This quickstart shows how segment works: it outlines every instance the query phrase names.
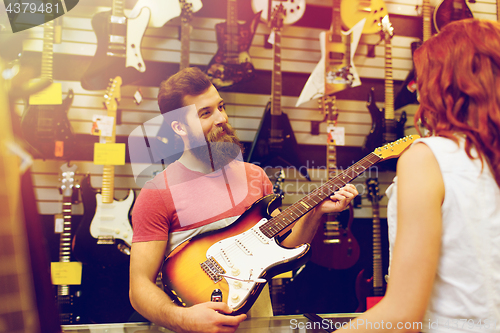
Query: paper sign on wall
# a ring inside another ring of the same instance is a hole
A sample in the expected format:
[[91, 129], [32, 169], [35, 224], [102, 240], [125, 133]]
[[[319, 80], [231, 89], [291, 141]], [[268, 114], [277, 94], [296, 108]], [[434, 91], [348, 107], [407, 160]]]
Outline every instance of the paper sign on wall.
[[94, 164], [99, 165], [125, 165], [125, 154], [126, 150], [125, 143], [94, 143]]

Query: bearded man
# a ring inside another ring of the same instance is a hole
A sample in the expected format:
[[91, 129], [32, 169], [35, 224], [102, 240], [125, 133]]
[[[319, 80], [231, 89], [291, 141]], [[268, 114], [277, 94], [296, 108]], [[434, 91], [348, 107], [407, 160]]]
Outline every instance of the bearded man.
[[[161, 84], [158, 97], [159, 108], [171, 128], [181, 139], [184, 146], [182, 156], [145, 185], [134, 205], [132, 220], [134, 230], [130, 267], [130, 299], [134, 308], [148, 320], [177, 332], [234, 332], [240, 323], [247, 318], [246, 314], [231, 315], [232, 309], [224, 302], [206, 302], [187, 307], [177, 306], [155, 283], [157, 275], [166, 256], [181, 243], [197, 235], [229, 226], [258, 199], [272, 193], [273, 185], [260, 166], [243, 162], [241, 145], [228, 121], [223, 100], [206, 75], [197, 68], [187, 68], [175, 74]], [[342, 211], [357, 194], [354, 186], [348, 184], [296, 222], [287, 238], [282, 241], [282, 246], [293, 247], [311, 241], [320, 222], [322, 213]], [[247, 314], [252, 317], [272, 316], [272, 309], [267, 285]]]

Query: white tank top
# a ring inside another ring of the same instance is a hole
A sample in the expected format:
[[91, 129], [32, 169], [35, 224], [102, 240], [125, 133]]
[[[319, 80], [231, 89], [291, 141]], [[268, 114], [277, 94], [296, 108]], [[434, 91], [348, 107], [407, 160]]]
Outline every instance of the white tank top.
[[[469, 159], [463, 148], [463, 139], [460, 148], [451, 140], [441, 137], [429, 137], [416, 141], [425, 143], [432, 151], [438, 161], [445, 187], [445, 195], [441, 210], [442, 214], [442, 246], [432, 293], [425, 317], [422, 323], [424, 332], [500, 332], [500, 190], [486, 162], [482, 170], [480, 159]], [[397, 176], [386, 192], [389, 202], [387, 207], [390, 251], [391, 258], [396, 234], [397, 218]], [[498, 329], [494, 327], [495, 321]]]

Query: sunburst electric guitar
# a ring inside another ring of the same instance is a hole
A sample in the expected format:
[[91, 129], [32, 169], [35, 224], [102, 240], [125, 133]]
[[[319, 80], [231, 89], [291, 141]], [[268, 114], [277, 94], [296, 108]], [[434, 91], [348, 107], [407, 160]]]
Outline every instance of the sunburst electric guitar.
[[297, 267], [306, 262], [310, 244], [303, 244], [294, 248], [286, 248], [280, 245], [279, 235], [288, 229], [296, 221], [339, 189], [354, 179], [375, 163], [386, 159], [398, 157], [419, 136], [409, 136], [379, 148], [372, 152], [362, 159], [274, 217], [269, 216], [271, 212], [281, 205], [280, 195], [272, 194], [258, 200], [231, 225], [217, 231], [196, 236], [184, 242], [171, 252], [163, 263], [162, 278], [165, 292], [179, 305], [187, 306], [210, 301], [214, 292], [233, 309], [232, 314], [244, 313], [249, 310], [269, 279], [278, 274]]
[[[90, 174], [83, 178], [81, 185], [82, 197], [84, 208], [84, 215], [74, 238], [74, 253], [76, 258], [84, 263], [115, 264], [129, 260], [130, 248], [133, 234], [130, 222], [130, 212], [135, 199], [135, 193], [131, 188], [125, 200], [114, 200], [114, 165], [104, 165], [103, 172], [102, 188], [99, 194], [91, 187]], [[111, 83], [105, 94], [105, 105], [108, 111], [107, 115], [114, 118], [112, 137], [106, 137], [106, 143], [111, 144], [115, 142], [115, 133], [117, 104], [121, 97], [120, 91], [121, 81], [120, 77], [116, 77]]]

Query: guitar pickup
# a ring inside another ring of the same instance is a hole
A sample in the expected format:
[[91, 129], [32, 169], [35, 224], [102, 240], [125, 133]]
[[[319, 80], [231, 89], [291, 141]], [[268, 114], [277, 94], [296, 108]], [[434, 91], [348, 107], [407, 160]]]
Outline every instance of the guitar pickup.
[[334, 52], [329, 52], [329, 59], [334, 60], [340, 60], [340, 61], [344, 60], [344, 55], [345, 57], [344, 53]]
[[112, 236], [98, 236], [97, 240], [97, 244], [114, 244], [115, 242], [115, 238]]

